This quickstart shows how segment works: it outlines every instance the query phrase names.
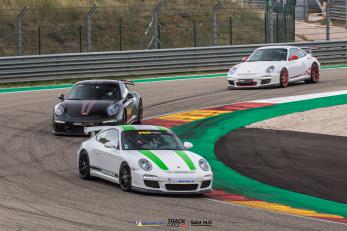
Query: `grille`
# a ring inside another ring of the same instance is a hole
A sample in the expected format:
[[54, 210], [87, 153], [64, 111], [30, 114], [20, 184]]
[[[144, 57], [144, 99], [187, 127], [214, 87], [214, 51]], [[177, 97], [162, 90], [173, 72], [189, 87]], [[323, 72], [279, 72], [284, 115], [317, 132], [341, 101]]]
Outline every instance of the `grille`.
[[228, 80], [229, 85], [235, 85], [234, 81], [232, 80]]
[[261, 84], [266, 84], [270, 83], [271, 79], [265, 79], [261, 81]]
[[237, 86], [255, 86], [256, 84], [256, 82], [252, 82], [254, 81], [250, 82], [237, 82]]
[[206, 188], [210, 186], [211, 182], [211, 180], [206, 180], [208, 181], [202, 181], [200, 188]]
[[84, 133], [84, 127], [80, 126], [70, 125], [72, 126], [67, 127], [67, 130], [73, 133]]
[[167, 190], [176, 191], [187, 191], [196, 190], [198, 186], [198, 184], [166, 184], [165, 186]]
[[144, 180], [145, 187], [146, 186], [152, 188], [160, 188], [159, 183], [157, 181], [149, 180]]

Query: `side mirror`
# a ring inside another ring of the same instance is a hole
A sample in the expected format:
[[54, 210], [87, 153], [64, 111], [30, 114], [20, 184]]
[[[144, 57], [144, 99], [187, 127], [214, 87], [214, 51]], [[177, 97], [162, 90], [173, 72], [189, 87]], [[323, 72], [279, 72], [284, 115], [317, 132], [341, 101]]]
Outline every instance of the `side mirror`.
[[296, 60], [299, 58], [297, 55], [292, 55], [289, 59], [289, 61]]
[[184, 148], [189, 149], [193, 147], [193, 144], [189, 142], [184, 142], [183, 144]]
[[129, 99], [135, 98], [134, 97], [134, 95], [129, 93], [126, 98]]
[[242, 58], [242, 61], [245, 62], [247, 61], [249, 57], [247, 56], [246, 56]]
[[60, 94], [60, 96], [59, 94], [57, 98], [62, 101], [64, 101], [64, 94]]
[[113, 148], [117, 149], [117, 146], [112, 144], [111, 142], [107, 142], [103, 145], [107, 148]]

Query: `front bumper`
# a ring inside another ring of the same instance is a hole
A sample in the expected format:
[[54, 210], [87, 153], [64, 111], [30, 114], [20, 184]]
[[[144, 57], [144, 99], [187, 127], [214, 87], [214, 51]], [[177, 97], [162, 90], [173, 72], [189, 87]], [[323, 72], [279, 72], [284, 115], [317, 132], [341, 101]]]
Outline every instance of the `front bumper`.
[[230, 76], [227, 77], [228, 88], [230, 89], [237, 88], [254, 88], [271, 86], [280, 84], [279, 83], [279, 73], [275, 72], [275, 73], [259, 75], [259, 74], [247, 76], [238, 75]]
[[213, 178], [212, 173], [201, 173], [203, 172], [195, 173], [165, 173], [160, 176], [155, 176], [158, 178], [152, 179], [145, 178], [149, 174], [145, 174], [141, 171], [132, 171], [132, 180], [133, 190], [136, 191], [149, 193], [172, 194], [201, 194], [213, 191], [212, 190]]
[[53, 132], [54, 134], [71, 135], [85, 135], [84, 130], [85, 127], [96, 126], [111, 126], [120, 125], [123, 123], [122, 122], [114, 119], [108, 118], [80, 118], [78, 117], [66, 119], [67, 118], [58, 118], [54, 115], [52, 123]]

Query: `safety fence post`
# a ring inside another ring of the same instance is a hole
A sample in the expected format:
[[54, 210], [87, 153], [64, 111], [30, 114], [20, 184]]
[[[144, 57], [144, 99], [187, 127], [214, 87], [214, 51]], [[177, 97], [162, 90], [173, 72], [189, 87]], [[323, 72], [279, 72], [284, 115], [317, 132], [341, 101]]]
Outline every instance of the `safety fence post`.
[[18, 56], [22, 55], [23, 51], [22, 44], [22, 22], [24, 17], [29, 9], [26, 5], [25, 5], [20, 12], [17, 17], [16, 22], [16, 52]]
[[197, 33], [196, 22], [194, 19], [193, 24], [193, 44], [195, 48], [197, 45]]
[[87, 17], [87, 52], [90, 52], [91, 50], [91, 41], [92, 25], [92, 16], [95, 12], [97, 8], [96, 4], [93, 4], [89, 11], [88, 10]]
[[217, 0], [217, 2], [213, 8], [212, 11], [212, 32], [211, 30], [212, 34], [212, 45], [215, 46], [217, 45], [217, 13], [220, 8], [222, 3], [221, 4], [221, 0]]
[[122, 51], [122, 20], [120, 20], [118, 26], [118, 33], [119, 47], [119, 51]]
[[79, 29], [79, 52], [82, 53], [83, 52], [82, 41], [82, 27], [80, 24]]
[[232, 29], [233, 25], [232, 22], [232, 18], [230, 15], [229, 22], [229, 43], [231, 46], [233, 42], [232, 33], [233, 33]]
[[38, 30], [38, 54], [41, 55], [41, 28], [39, 25]]

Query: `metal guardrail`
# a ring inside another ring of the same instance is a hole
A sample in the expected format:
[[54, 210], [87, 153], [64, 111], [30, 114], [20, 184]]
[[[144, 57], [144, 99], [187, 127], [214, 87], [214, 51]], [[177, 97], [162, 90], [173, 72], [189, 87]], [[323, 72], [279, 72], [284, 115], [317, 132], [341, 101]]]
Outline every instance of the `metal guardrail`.
[[[253, 50], [261, 46], [278, 45], [280, 44], [259, 44], [255, 45], [220, 46], [212, 47], [188, 48], [171, 49], [110, 52], [84, 53], [31, 56], [0, 57], [0, 83], [67, 79], [76, 78], [88, 78], [114, 76], [114, 77], [147, 75], [194, 72], [213, 71], [225, 71], [233, 65], [240, 62], [244, 56], [248, 56]], [[347, 41], [337, 41], [333, 42], [318, 42], [290, 43], [280, 45], [294, 45], [308, 50], [312, 49], [312, 53], [324, 64], [347, 63]]]
[[331, 11], [331, 17], [334, 19], [345, 21], [345, 22], [347, 26], [347, 0], [335, 0], [335, 1], [332, 6]]

